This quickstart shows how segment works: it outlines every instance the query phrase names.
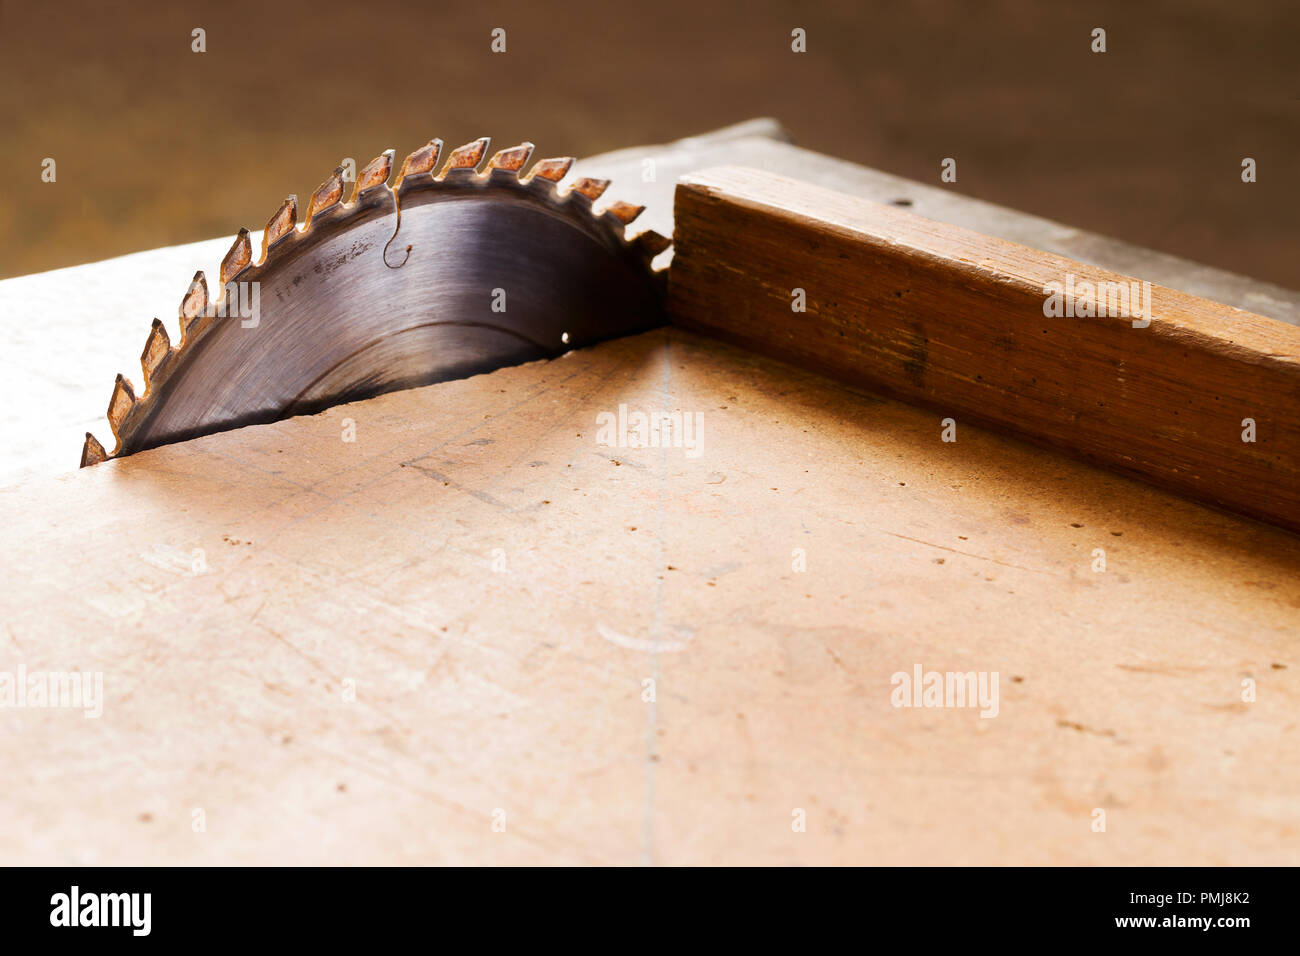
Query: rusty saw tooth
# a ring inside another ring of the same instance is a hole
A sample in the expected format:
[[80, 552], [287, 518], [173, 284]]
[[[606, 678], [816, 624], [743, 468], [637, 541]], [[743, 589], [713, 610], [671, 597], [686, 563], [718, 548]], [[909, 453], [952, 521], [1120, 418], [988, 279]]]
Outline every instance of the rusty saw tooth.
[[292, 194], [287, 197], [274, 215], [268, 221], [263, 236], [262, 261], [265, 261], [270, 250], [281, 240], [295, 230], [297, 221], [297, 194]]
[[201, 270], [196, 272], [181, 302], [179, 309], [179, 322], [182, 334], [181, 339], [182, 347], [189, 343], [195, 325], [206, 313], [208, 305], [208, 291], [205, 274]]
[[673, 245], [672, 240], [652, 230], [647, 230], [634, 237], [631, 241], [646, 254], [648, 258], [655, 258]]
[[325, 211], [337, 205], [343, 200], [345, 167], [340, 164], [326, 180], [319, 185], [313, 193], [309, 202], [306, 224], [306, 228], [310, 229], [312, 220]]
[[585, 203], [588, 209], [606, 191], [611, 181], [584, 177], [575, 181], [568, 193], [569, 197], [574, 198], [581, 203]]
[[357, 177], [349, 204], [355, 204], [358, 198], [362, 193], [387, 183], [391, 172], [396, 151], [390, 148], [386, 150], [379, 156], [369, 162], [361, 171]]
[[159, 319], [155, 318], [141, 355], [141, 364], [143, 372], [146, 391], [150, 388], [152, 382], [159, 371], [172, 353], [169, 336], [163, 324]]
[[409, 154], [404, 161], [394, 186], [395, 191], [407, 178], [426, 177], [431, 177], [437, 167], [443, 144], [442, 140], [435, 138], [427, 144]]
[[499, 151], [492, 156], [487, 165], [486, 174], [499, 178], [503, 177], [517, 178], [520, 170], [526, 165], [535, 147], [533, 143], [526, 141], [517, 146]]
[[603, 210], [601, 214], [612, 218], [615, 223], [622, 226], [627, 226], [637, 218], [645, 210], [645, 205], [636, 205], [620, 201], [614, 201]]
[[252, 262], [252, 248], [249, 229], [241, 227], [230, 249], [222, 261], [220, 269], [220, 282], [223, 287], [228, 283], [240, 272]]
[[108, 456], [103, 446], [91, 432], [86, 433], [79, 467], [87, 467], [107, 460]]
[[452, 151], [438, 177], [439, 180], [445, 180], [449, 177], [460, 178], [476, 175], [478, 167], [482, 161], [490, 142], [488, 137], [481, 138]]
[[559, 183], [567, 174], [576, 160], [572, 157], [558, 157], [538, 160], [523, 179], [524, 183], [537, 179], [554, 184]]
[[124, 421], [136, 404], [137, 399], [133, 388], [129, 380], [119, 373], [116, 378], [114, 388], [107, 411], [107, 417], [114, 437], [120, 444], [122, 436], [122, 430]]

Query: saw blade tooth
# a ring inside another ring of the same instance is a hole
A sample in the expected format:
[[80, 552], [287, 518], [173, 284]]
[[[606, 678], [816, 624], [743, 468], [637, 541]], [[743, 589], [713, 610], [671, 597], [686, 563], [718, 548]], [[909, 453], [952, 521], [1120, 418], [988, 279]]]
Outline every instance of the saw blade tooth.
[[103, 446], [91, 432], [86, 433], [79, 467], [87, 467], [107, 460], [108, 456]]
[[535, 179], [540, 179], [552, 183], [559, 183], [567, 174], [576, 160], [572, 157], [560, 157], [537, 160], [525, 178], [526, 182]]
[[645, 209], [645, 205], [636, 205], [616, 200], [603, 210], [602, 215], [612, 217], [619, 225], [626, 226], [638, 218]]
[[295, 230], [297, 221], [297, 194], [291, 194], [284, 201], [281, 206], [268, 222], [264, 231], [262, 260], [264, 261], [269, 251], [275, 244]]
[[144, 376], [146, 390], [148, 390], [152, 381], [169, 356], [172, 351], [168, 334], [163, 324], [159, 319], [155, 318], [141, 355], [141, 364]]
[[672, 240], [652, 230], [647, 230], [634, 237], [632, 241], [651, 258], [656, 257], [672, 246]]
[[492, 156], [487, 165], [487, 173], [499, 172], [517, 177], [520, 170], [526, 165], [535, 147], [533, 143], [526, 141], [517, 146], [499, 151]]
[[444, 180], [450, 175], [466, 176], [476, 174], [478, 167], [482, 161], [490, 142], [489, 137], [483, 137], [470, 143], [457, 148], [451, 152], [438, 178]]
[[119, 373], [116, 378], [114, 388], [107, 412], [107, 417], [114, 436], [120, 442], [122, 425], [127, 416], [136, 404], [136, 396], [133, 388], [129, 380]]
[[570, 196], [577, 196], [586, 200], [589, 204], [600, 198], [610, 184], [609, 180], [596, 179], [584, 177], [575, 181], [569, 192]]
[[358, 197], [364, 192], [387, 183], [392, 169], [395, 154], [395, 150], [390, 148], [368, 163], [358, 175], [349, 203], [355, 203]]
[[403, 163], [396, 182], [395, 187], [408, 177], [430, 175], [435, 171], [441, 154], [443, 143], [441, 139], [435, 138], [424, 146], [414, 151], [407, 156]]
[[208, 307], [208, 291], [205, 274], [201, 270], [196, 272], [186, 293], [181, 302], [179, 310], [180, 325], [182, 334], [181, 341], [183, 346], [187, 343], [194, 326], [203, 316], [206, 312]]
[[230, 249], [221, 263], [220, 272], [220, 280], [223, 287], [252, 262], [252, 249], [249, 229], [241, 227]]
[[334, 171], [326, 180], [319, 185], [313, 193], [309, 203], [307, 217], [307, 228], [310, 228], [312, 220], [318, 215], [342, 201], [344, 188], [344, 166], [340, 165]]

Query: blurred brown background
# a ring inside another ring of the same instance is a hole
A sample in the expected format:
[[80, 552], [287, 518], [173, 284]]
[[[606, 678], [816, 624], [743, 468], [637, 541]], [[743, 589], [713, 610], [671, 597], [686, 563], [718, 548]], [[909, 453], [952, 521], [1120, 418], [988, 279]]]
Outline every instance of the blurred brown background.
[[[643, 2], [310, 3], [224, 2], [32, 4], [4, 0], [0, 13], [0, 162], [9, 194], [0, 208], [0, 276], [12, 276], [261, 226], [287, 192], [307, 193], [346, 155], [362, 162], [391, 145], [402, 155], [435, 134], [455, 145], [486, 133], [499, 145], [531, 138], [545, 154], [583, 154], [672, 139], [765, 113], [784, 121], [799, 144], [924, 182], [937, 183], [941, 158], [956, 157], [960, 192], [1293, 287], [1298, 285], [1296, 157], [1300, 136], [1296, 41], [1300, 34], [1300, 3], [1278, 2], [985, 3], [939, 0], [915, 3]], [[1258, 160], [1259, 183], [1242, 185], [1239, 164], [1246, 155]], [[1109, 53], [1090, 53], [1090, 30], [1107, 28]], [[508, 53], [489, 51], [492, 28], [507, 29]], [[808, 53], [790, 52], [790, 31], [807, 29]], [[57, 183], [40, 182], [42, 158], [57, 159]], [[191, 29], [207, 30], [207, 53], [191, 53]]]

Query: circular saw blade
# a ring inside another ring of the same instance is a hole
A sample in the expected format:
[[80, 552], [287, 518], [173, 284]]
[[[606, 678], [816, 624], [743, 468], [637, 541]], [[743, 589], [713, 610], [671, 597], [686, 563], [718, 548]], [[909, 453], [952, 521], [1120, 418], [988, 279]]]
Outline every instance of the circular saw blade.
[[609, 183], [583, 178], [560, 190], [572, 159], [542, 159], [521, 175], [533, 149], [529, 143], [498, 152], [480, 172], [488, 141], [481, 139], [451, 152], [441, 172], [435, 172], [442, 144], [436, 140], [407, 157], [393, 187], [389, 187], [393, 153], [388, 150], [358, 173], [350, 201], [343, 203], [343, 166], [313, 192], [303, 226], [297, 224], [297, 197], [288, 198], [266, 226], [260, 260], [255, 263], [248, 231], [242, 229], [221, 267], [219, 296], [211, 300], [203, 273], [197, 274], [181, 305], [182, 341], [173, 349], [163, 325], [156, 319], [141, 359], [146, 391], [138, 397], [129, 381], [119, 374], [107, 414], [117, 444], [110, 454], [88, 433], [82, 466], [214, 432], [273, 421], [397, 389], [429, 384], [563, 353], [603, 340], [663, 324], [663, 278], [651, 261], [670, 246], [668, 240], [648, 231], [629, 239], [626, 229], [642, 208], [616, 202], [595, 207]]

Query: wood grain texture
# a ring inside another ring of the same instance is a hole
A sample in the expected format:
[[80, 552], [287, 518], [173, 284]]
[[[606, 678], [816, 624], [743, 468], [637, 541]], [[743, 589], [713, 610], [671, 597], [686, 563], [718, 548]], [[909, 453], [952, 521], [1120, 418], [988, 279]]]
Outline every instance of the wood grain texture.
[[[1300, 328], [1159, 286], [1152, 286], [1149, 328], [1126, 316], [1048, 317], [1043, 314], [1049, 283], [1131, 283], [1133, 278], [755, 169], [723, 168], [687, 177], [678, 186], [675, 205], [676, 249], [670, 280], [670, 308], [674, 322], [846, 381], [933, 408], [958, 422], [991, 426], [1227, 509], [1300, 531]], [[792, 311], [794, 289], [806, 290], [806, 312]], [[1255, 442], [1242, 440], [1246, 418], [1255, 421]]]
[[[103, 672], [104, 703], [97, 720], [73, 710], [0, 708], [0, 861], [11, 864], [452, 863], [1297, 864], [1300, 860], [1300, 539], [973, 427], [944, 445], [933, 413], [865, 395], [739, 349], [669, 328], [532, 364], [183, 443], [0, 491], [0, 670]], [[891, 675], [914, 668], [1000, 673], [999, 714], [891, 706]], [[598, 445], [596, 416], [619, 406], [701, 413], [701, 452]], [[792, 830], [793, 809], [807, 811], [807, 832]], [[1092, 832], [1095, 808], [1107, 812], [1106, 832]]]

